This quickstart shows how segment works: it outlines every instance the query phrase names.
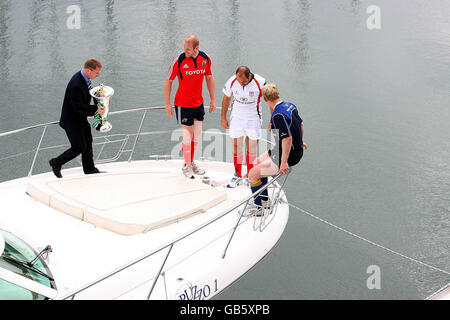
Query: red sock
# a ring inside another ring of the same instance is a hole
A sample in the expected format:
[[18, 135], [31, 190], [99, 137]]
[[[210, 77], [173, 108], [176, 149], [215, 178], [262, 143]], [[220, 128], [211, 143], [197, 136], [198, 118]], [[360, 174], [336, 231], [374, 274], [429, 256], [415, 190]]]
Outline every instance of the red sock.
[[247, 176], [248, 178], [248, 174], [253, 167], [254, 166], [253, 163], [255, 161], [256, 157], [256, 153], [250, 153], [247, 151], [246, 159], [247, 167]]
[[242, 176], [241, 172], [243, 159], [243, 154], [241, 153], [237, 154], [233, 154], [234, 165], [236, 174], [241, 178]]
[[191, 163], [193, 162], [195, 150], [197, 146], [198, 142], [197, 140], [192, 140], [191, 145]]
[[190, 164], [192, 163], [191, 154], [191, 146], [187, 145], [183, 143], [182, 144], [182, 148], [183, 156], [185, 160], [185, 165]]

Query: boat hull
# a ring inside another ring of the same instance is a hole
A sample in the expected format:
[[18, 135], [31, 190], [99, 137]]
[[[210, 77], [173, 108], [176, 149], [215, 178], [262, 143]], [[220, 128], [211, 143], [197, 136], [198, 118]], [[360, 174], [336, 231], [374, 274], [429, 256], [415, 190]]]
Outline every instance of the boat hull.
[[[211, 299], [246, 273], [274, 247], [284, 232], [289, 216], [289, 208], [283, 191], [273, 211], [262, 217], [240, 217], [238, 204], [251, 194], [250, 188], [243, 186], [233, 189], [223, 187], [233, 169], [232, 164], [220, 162], [198, 162], [216, 184], [210, 187], [226, 194], [226, 200], [217, 203], [203, 212], [161, 227], [130, 235], [124, 235], [76, 218], [53, 208], [25, 193], [28, 184], [37, 179], [45, 180], [52, 179], [52, 172], [6, 182], [0, 184], [0, 200], [6, 210], [0, 218], [1, 228], [12, 232], [30, 244], [36, 251], [50, 244], [54, 250], [45, 261], [55, 279], [57, 294], [56, 299], [161, 299], [194, 300]], [[96, 175], [100, 178], [116, 173], [163, 172], [181, 175], [182, 162], [177, 160], [163, 161], [148, 160], [102, 164], [100, 169], [108, 173]], [[83, 175], [81, 167], [62, 171], [65, 180], [91, 178]]]

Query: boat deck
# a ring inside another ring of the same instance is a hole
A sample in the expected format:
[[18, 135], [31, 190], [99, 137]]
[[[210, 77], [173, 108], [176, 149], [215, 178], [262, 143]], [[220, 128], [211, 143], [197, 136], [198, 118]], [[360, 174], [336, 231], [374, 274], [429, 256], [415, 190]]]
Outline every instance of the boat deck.
[[27, 187], [27, 193], [35, 199], [61, 212], [96, 226], [124, 235], [134, 235], [177, 222], [203, 212], [227, 199], [227, 195], [225, 191], [202, 182], [201, 175], [196, 179], [187, 179], [182, 173], [178, 162], [161, 162], [161, 166], [138, 166], [116, 165], [105, 173], [90, 175], [71, 174], [63, 171], [65, 177], [60, 179], [48, 174], [35, 176], [29, 180]]

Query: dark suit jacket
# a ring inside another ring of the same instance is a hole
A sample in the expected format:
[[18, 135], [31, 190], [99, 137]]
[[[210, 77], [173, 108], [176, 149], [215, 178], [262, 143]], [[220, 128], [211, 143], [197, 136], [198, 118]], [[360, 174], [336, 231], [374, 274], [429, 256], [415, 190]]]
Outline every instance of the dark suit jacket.
[[87, 84], [80, 70], [71, 78], [66, 88], [59, 125], [65, 129], [70, 129], [82, 126], [86, 126], [88, 116], [93, 116], [97, 110], [97, 105], [90, 105], [91, 98]]

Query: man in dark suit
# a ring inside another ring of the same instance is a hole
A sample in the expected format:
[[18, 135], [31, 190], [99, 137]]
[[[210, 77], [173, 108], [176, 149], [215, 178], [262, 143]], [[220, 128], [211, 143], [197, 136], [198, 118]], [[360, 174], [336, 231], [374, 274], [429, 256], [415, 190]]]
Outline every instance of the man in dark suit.
[[97, 111], [101, 114], [105, 113], [102, 107], [98, 107], [94, 98], [94, 105], [90, 105], [91, 97], [88, 90], [92, 87], [91, 80], [97, 78], [100, 74], [102, 67], [101, 63], [95, 59], [90, 59], [85, 62], [83, 69], [74, 74], [67, 86], [65, 93], [59, 125], [64, 129], [69, 140], [71, 147], [56, 158], [51, 159], [49, 163], [54, 173], [58, 178], [62, 178], [61, 171], [63, 165], [76, 157], [81, 153], [82, 159], [83, 170], [86, 175], [101, 172], [95, 167], [93, 159], [91, 126], [87, 120], [87, 116], [93, 116]]

